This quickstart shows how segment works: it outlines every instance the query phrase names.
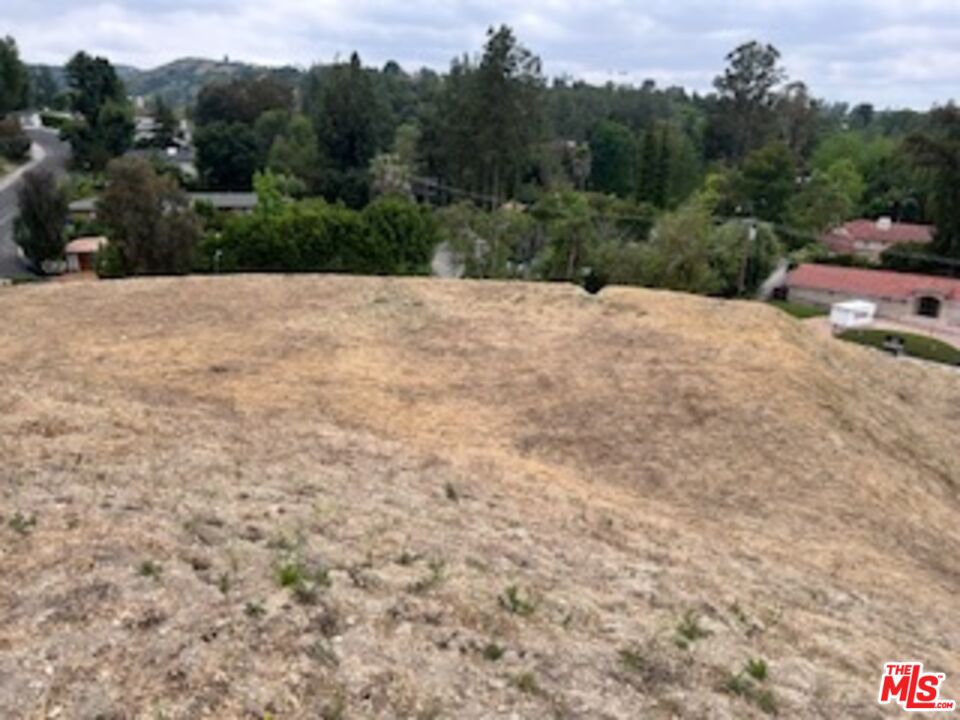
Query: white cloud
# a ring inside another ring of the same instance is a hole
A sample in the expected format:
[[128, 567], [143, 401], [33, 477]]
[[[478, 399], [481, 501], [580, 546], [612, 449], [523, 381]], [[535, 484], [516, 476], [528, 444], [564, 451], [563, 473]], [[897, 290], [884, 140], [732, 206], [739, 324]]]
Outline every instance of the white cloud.
[[879, 105], [925, 107], [956, 95], [955, 74], [960, 60], [960, 2], [956, 0], [648, 0], [642, 3], [625, 0], [527, 0], [521, 4], [504, 0], [409, 0], [403, 3], [370, 0], [4, 0], [4, 31], [15, 36], [30, 61], [62, 62], [78, 48], [107, 55], [116, 62], [149, 67], [184, 55], [234, 58], [274, 64], [309, 64], [358, 50], [366, 62], [380, 63], [392, 58], [407, 66], [445, 67], [453, 56], [480, 50], [486, 26], [505, 22], [515, 27], [522, 41], [542, 57], [548, 74], [569, 73], [595, 81], [656, 79], [663, 84], [682, 84], [704, 91], [723, 66], [723, 56], [739, 42], [755, 38], [772, 42], [780, 48], [792, 77], [805, 80], [815, 93], [832, 100], [871, 101]]

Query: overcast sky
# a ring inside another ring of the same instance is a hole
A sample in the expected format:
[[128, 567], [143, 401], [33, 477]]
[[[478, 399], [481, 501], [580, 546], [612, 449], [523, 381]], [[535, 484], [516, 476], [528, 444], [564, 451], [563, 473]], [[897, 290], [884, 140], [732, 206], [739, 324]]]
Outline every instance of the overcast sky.
[[393, 58], [409, 69], [425, 65], [443, 70], [454, 55], [479, 50], [487, 26], [506, 22], [515, 28], [522, 42], [541, 56], [548, 76], [567, 74], [593, 81], [617, 80], [639, 82], [646, 78], [704, 91], [723, 66], [725, 54], [742, 41], [756, 38], [775, 43], [792, 78], [805, 80], [816, 95], [833, 100], [868, 101], [882, 107], [925, 107], [960, 96], [960, 0], [521, 0], [406, 0], [387, 2], [363, 0], [0, 0], [0, 34], [13, 34], [28, 62], [62, 63], [78, 48], [105, 55], [115, 62], [148, 68], [182, 56], [221, 57], [271, 64], [307, 65], [358, 50], [366, 64], [378, 64]]

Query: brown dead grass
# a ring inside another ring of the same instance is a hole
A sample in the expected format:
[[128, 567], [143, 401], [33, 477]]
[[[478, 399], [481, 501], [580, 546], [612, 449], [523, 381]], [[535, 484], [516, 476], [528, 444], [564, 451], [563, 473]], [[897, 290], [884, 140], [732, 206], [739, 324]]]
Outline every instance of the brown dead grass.
[[[915, 657], [948, 674], [947, 697], [960, 696], [959, 565], [960, 379], [949, 370], [905, 364], [825, 338], [769, 308], [638, 290], [610, 289], [594, 299], [569, 286], [299, 276], [166, 279], [0, 289], [0, 516], [0, 716], [13, 718], [620, 717], [765, 717], [756, 704], [723, 691], [724, 681], [750, 658], [767, 659], [781, 717], [879, 717], [876, 688], [882, 661]], [[329, 570], [330, 587], [282, 588], [276, 570], [287, 561]], [[676, 629], [691, 610], [708, 635], [680, 648]], [[508, 612], [500, 598], [512, 584], [534, 604], [533, 614]], [[505, 652], [496, 662], [484, 656], [491, 643]]]

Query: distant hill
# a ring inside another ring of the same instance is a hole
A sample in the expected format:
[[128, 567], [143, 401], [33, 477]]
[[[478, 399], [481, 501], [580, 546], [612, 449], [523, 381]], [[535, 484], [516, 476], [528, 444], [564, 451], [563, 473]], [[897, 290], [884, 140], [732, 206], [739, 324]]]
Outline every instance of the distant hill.
[[[116, 69], [131, 96], [158, 97], [179, 108], [192, 104], [202, 87], [211, 82], [229, 80], [236, 77], [266, 73], [280, 75], [294, 81], [299, 80], [300, 70], [293, 67], [269, 67], [226, 60], [214, 60], [199, 58], [182, 58], [149, 70], [142, 70], [131, 66], [117, 65]], [[65, 72], [62, 66], [38, 66], [34, 68], [48, 67], [61, 90], [66, 88]]]

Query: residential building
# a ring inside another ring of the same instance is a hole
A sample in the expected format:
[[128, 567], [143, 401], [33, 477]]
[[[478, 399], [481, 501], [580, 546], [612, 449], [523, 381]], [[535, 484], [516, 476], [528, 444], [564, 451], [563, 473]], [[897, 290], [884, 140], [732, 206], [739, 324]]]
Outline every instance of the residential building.
[[[204, 203], [211, 205], [216, 209], [223, 212], [244, 214], [252, 212], [257, 204], [257, 197], [255, 193], [249, 192], [193, 192], [187, 194], [193, 204]], [[69, 208], [70, 216], [75, 219], [80, 220], [95, 218], [97, 197], [90, 197], [70, 203]]]
[[875, 304], [877, 317], [902, 322], [960, 330], [960, 279], [914, 274], [815, 264], [804, 264], [787, 274], [786, 283], [789, 300], [828, 309], [837, 303], [852, 300], [864, 300]]
[[833, 229], [820, 239], [834, 254], [845, 255], [855, 255], [877, 261], [885, 250], [897, 245], [909, 243], [926, 244], [933, 240], [934, 227], [928, 225], [894, 222], [888, 217], [883, 217], [875, 221], [867, 219], [853, 220]]
[[64, 250], [66, 261], [66, 273], [89, 272], [95, 270], [95, 260], [97, 252], [108, 243], [107, 238], [102, 236], [84, 237], [75, 239], [68, 243]]

